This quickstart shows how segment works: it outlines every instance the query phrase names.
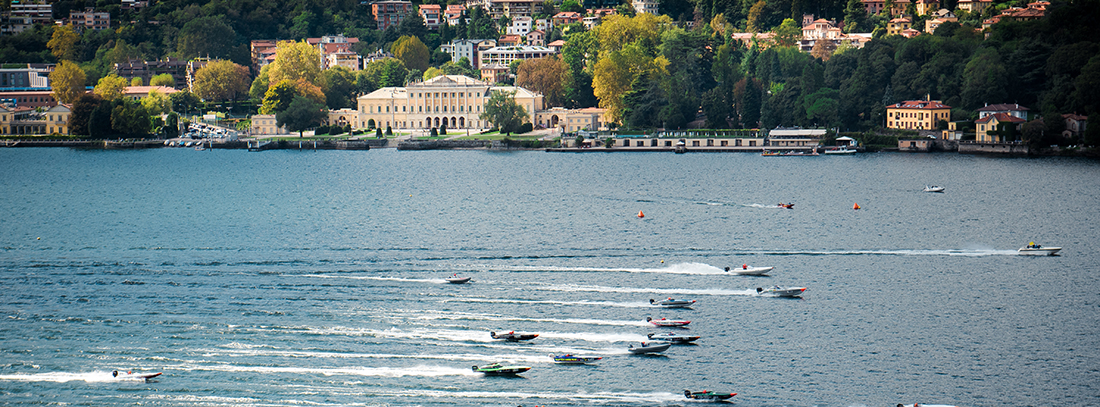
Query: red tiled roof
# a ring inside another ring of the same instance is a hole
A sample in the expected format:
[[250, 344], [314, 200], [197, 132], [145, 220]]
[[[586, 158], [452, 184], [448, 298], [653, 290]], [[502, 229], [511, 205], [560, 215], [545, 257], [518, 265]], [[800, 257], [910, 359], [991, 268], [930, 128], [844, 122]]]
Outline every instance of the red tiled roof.
[[989, 122], [995, 118], [998, 122], [1021, 123], [1025, 122], [1027, 120], [1014, 116], [1010, 115], [1006, 113], [994, 113], [978, 120], [976, 123], [980, 123], [984, 124]]
[[950, 109], [951, 107], [943, 104], [939, 101], [912, 100], [897, 103], [893, 105], [889, 105], [888, 108], [913, 109]]
[[992, 112], [1005, 111], [1027, 111], [1031, 110], [1021, 105], [1015, 104], [996, 104], [992, 105], [988, 105], [982, 108], [977, 109], [979, 112], [988, 111]]

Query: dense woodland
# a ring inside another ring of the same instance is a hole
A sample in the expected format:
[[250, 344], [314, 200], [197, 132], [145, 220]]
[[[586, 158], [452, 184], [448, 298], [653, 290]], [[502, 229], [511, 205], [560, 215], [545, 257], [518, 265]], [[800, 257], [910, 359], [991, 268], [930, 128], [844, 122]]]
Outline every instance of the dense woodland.
[[[857, 131], [884, 127], [886, 104], [928, 96], [952, 106], [954, 120], [975, 119], [975, 110], [986, 104], [1015, 103], [1030, 107], [1034, 119], [1046, 119], [1026, 125], [1021, 139], [1048, 144], [1077, 144], [1078, 140], [1060, 140], [1061, 113], [1100, 116], [1100, 38], [1096, 35], [1100, 13], [1100, 2], [1093, 0], [1053, 0], [1044, 19], [1028, 22], [1004, 21], [981, 33], [981, 21], [1009, 6], [1027, 7], [1024, 0], [1003, 2], [979, 16], [959, 12], [960, 22], [943, 24], [934, 34], [910, 38], [883, 35], [887, 15], [867, 15], [858, 0], [663, 0], [660, 16], [634, 15], [624, 3], [620, 15], [605, 18], [603, 24], [588, 32], [579, 23], [557, 28], [548, 37], [567, 41], [561, 57], [514, 64], [515, 83], [543, 93], [551, 105], [607, 108], [621, 129], [683, 128], [705, 116], [705, 128], [773, 128], [779, 126], [812, 126]], [[497, 37], [508, 21], [493, 21], [479, 8], [468, 10], [469, 23], [430, 32], [416, 16], [384, 31], [377, 30], [369, 6], [353, 0], [311, 0], [291, 2], [256, 0], [225, 1], [163, 0], [139, 11], [121, 11], [117, 2], [61, 0], [54, 4], [55, 16], [91, 6], [111, 12], [114, 29], [76, 34], [64, 49], [48, 45], [61, 28], [45, 27], [0, 39], [0, 62], [13, 63], [72, 61], [82, 69], [86, 86], [96, 86], [111, 76], [112, 64], [132, 59], [211, 57], [231, 61], [240, 68], [250, 66], [249, 41], [253, 39], [300, 39], [339, 34], [360, 38], [356, 51], [363, 55], [384, 48], [399, 58], [373, 63], [361, 72], [320, 72], [301, 85], [300, 77], [273, 81], [267, 72], [243, 71], [245, 86], [204, 95], [206, 101], [253, 99], [274, 113], [289, 106], [294, 97], [268, 102], [266, 97], [280, 84], [292, 96], [307, 96], [332, 108], [354, 107], [355, 95], [444, 73], [477, 75], [466, 63], [453, 64], [437, 47], [454, 38]], [[861, 49], [816, 50], [806, 54], [791, 46], [804, 12], [835, 21], [847, 32], [874, 32], [876, 38]], [[745, 46], [730, 40], [730, 32], [775, 32], [775, 43]], [[558, 5], [549, 0], [540, 7], [538, 18], [581, 7], [573, 0], [566, 0]], [[1100, 141], [1100, 126], [1092, 126], [1089, 145]], [[917, 16], [914, 27], [923, 27], [923, 18]]]

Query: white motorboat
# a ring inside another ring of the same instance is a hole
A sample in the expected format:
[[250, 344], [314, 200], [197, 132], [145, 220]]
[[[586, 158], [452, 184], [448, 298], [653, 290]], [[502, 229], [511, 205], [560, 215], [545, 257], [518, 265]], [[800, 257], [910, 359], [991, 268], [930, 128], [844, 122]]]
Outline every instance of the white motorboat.
[[648, 333], [647, 337], [652, 340], [657, 340], [668, 341], [674, 344], [689, 344], [701, 338], [701, 336], [679, 334], [671, 332], [659, 334], [653, 333]]
[[516, 333], [515, 331], [511, 331], [506, 333], [502, 333], [490, 332], [491, 338], [501, 340], [505, 340], [511, 342], [530, 340], [537, 338], [540, 334], [520, 333]]
[[632, 343], [627, 350], [635, 354], [659, 353], [669, 349], [672, 343], [666, 342], [641, 342], [641, 346], [635, 347]]
[[657, 319], [653, 319], [649, 317], [646, 317], [646, 321], [656, 326], [661, 327], [682, 327], [690, 324], [690, 321], [678, 320], [669, 320], [665, 318]]
[[748, 264], [743, 264], [743, 266], [739, 268], [732, 269], [729, 267], [725, 267], [725, 271], [729, 273], [739, 275], [762, 276], [766, 275], [770, 271], [774, 269], [774, 267], [751, 267], [746, 265]]
[[826, 149], [823, 154], [832, 155], [844, 155], [857, 153], [855, 149], [850, 149], [846, 146], [843, 147]]
[[757, 287], [756, 289], [757, 295], [763, 296], [784, 297], [799, 297], [808, 288], [802, 287], [793, 287], [783, 288], [778, 286], [774, 286], [770, 288]]
[[667, 308], [687, 308], [693, 305], [697, 300], [678, 300], [670, 297], [665, 300], [657, 301], [650, 299], [649, 301], [651, 305], [664, 307]]
[[1018, 249], [1018, 253], [1022, 255], [1054, 255], [1063, 248], [1059, 247], [1044, 247], [1040, 245], [1033, 242], [1029, 242], [1029, 244], [1022, 248]]
[[470, 277], [460, 277], [456, 274], [454, 274], [450, 277], [445, 279], [446, 282], [453, 284], [464, 284], [472, 280], [471, 279]]
[[943, 193], [945, 191], [945, 187], [937, 186], [927, 186], [923, 189], [923, 193], [924, 192]]

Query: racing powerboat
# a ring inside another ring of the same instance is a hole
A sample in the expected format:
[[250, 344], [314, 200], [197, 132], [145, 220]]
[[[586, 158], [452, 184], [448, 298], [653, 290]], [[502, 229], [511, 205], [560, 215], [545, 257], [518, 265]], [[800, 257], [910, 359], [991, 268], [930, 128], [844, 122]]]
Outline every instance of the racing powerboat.
[[756, 290], [757, 295], [763, 296], [786, 297], [799, 297], [808, 288], [804, 287], [793, 287], [783, 288], [778, 286], [774, 286], [770, 288], [757, 287]]
[[743, 266], [739, 268], [735, 268], [725, 267], [725, 271], [732, 274], [740, 275], [761, 276], [766, 275], [766, 273], [774, 269], [774, 267], [750, 267], [746, 265], [748, 264], [743, 264]]
[[792, 209], [793, 209], [794, 204], [793, 203], [789, 203], [783, 204], [785, 203], [780, 203], [776, 205], [781, 208]]
[[564, 364], [585, 364], [598, 361], [602, 359], [602, 357], [589, 357], [575, 356], [571, 354], [565, 354], [561, 355], [549, 355], [555, 363]]
[[454, 274], [450, 277], [445, 279], [446, 282], [453, 284], [464, 284], [472, 280], [471, 279], [470, 277], [459, 277], [456, 272], [456, 274]]
[[531, 369], [531, 367], [525, 366], [507, 366], [498, 362], [483, 366], [472, 366], [472, 370], [475, 372], [483, 373], [487, 375], [513, 375], [525, 372]]
[[650, 299], [649, 301], [651, 305], [664, 307], [667, 308], [685, 308], [689, 307], [694, 304], [697, 300], [678, 300], [670, 297], [665, 300], [657, 301]]
[[673, 333], [674, 332], [668, 332], [659, 334], [655, 333], [648, 333], [647, 337], [652, 340], [668, 341], [674, 344], [689, 344], [701, 338], [701, 336], [686, 335]]
[[539, 336], [539, 334], [516, 333], [513, 331], [509, 331], [511, 332], [498, 334], [495, 332], [490, 332], [492, 338], [495, 339], [510, 341], [517, 341], [530, 340], [535, 338]]
[[1033, 242], [1029, 242], [1029, 244], [1022, 248], [1018, 249], [1018, 253], [1022, 255], [1054, 255], [1063, 248], [1059, 247], [1044, 247], [1040, 245]]
[[665, 318], [657, 319], [653, 319], [649, 317], [646, 317], [646, 321], [656, 326], [661, 327], [682, 327], [690, 324], [690, 321], [678, 320], [669, 320]]
[[923, 189], [923, 192], [944, 193], [945, 189], [944, 187], [936, 186], [927, 186]]
[[148, 373], [136, 373], [132, 371], [122, 372], [116, 370], [112, 372], [113, 378], [120, 380], [136, 380], [145, 381], [162, 375], [162, 372]]
[[628, 351], [635, 354], [660, 353], [668, 349], [672, 344], [668, 342], [641, 342], [641, 346], [636, 347], [632, 344], [628, 347]]
[[717, 392], [706, 390], [699, 392], [692, 392], [689, 390], [684, 390], [684, 396], [690, 399], [701, 400], [726, 400], [736, 395], [738, 393], [729, 393]]

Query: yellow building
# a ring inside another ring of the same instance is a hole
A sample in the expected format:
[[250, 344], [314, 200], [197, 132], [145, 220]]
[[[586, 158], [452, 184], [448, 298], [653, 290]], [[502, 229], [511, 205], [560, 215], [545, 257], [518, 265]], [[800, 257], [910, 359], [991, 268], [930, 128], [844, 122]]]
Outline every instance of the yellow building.
[[976, 128], [976, 141], [981, 142], [990, 142], [994, 143], [1005, 142], [1015, 140], [1005, 140], [1002, 136], [994, 134], [990, 134], [991, 131], [997, 131], [999, 126], [1003, 124], [1014, 127], [1018, 132], [1026, 120], [1007, 113], [995, 113], [983, 117], [975, 122]]
[[886, 128], [898, 129], [929, 130], [936, 129], [938, 123], [942, 120], [950, 122], [950, 111], [951, 107], [943, 104], [939, 101], [923, 100], [906, 101], [887, 106], [887, 113]]
[[582, 130], [600, 130], [607, 122], [606, 115], [606, 109], [596, 108], [570, 109], [566, 109], [562, 107], [556, 107], [536, 112], [536, 125], [546, 128], [562, 129], [564, 132], [571, 133]]
[[543, 110], [543, 95], [516, 86], [497, 86], [465, 76], [455, 75], [442, 75], [422, 82], [412, 83], [404, 87], [392, 87], [382, 88], [358, 98], [358, 117], [353, 127], [362, 128], [429, 129], [445, 123], [448, 129], [472, 128], [477, 129], [492, 127], [491, 123], [481, 120], [479, 116], [493, 92], [515, 92], [514, 99], [528, 114], [527, 122], [536, 123], [535, 111]]
[[41, 111], [28, 107], [18, 107], [0, 106], [0, 134], [9, 135], [46, 135], [51, 134], [70, 135], [69, 122], [71, 110], [69, 105], [60, 104]]
[[907, 18], [895, 18], [889, 21], [887, 28], [887, 35], [901, 35], [903, 31], [907, 30], [911, 28], [911, 20]]

